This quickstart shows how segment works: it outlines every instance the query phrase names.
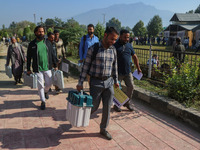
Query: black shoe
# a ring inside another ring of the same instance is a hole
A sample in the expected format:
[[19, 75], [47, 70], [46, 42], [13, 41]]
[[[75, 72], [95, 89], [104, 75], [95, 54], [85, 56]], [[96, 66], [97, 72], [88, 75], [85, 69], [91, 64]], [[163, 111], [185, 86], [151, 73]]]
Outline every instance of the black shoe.
[[109, 132], [104, 129], [101, 129], [100, 132], [100, 134], [106, 138], [107, 140], [111, 140], [112, 138], [112, 137], [109, 133]]
[[115, 104], [113, 108], [116, 112], [121, 112], [122, 111], [119, 107], [118, 108]]
[[45, 93], [45, 98], [48, 99], [49, 99], [49, 97], [48, 93]]
[[22, 79], [19, 79], [18, 83], [22, 84], [24, 83], [20, 80]]
[[42, 102], [41, 105], [41, 110], [45, 110], [46, 106], [45, 107], [45, 102]]
[[133, 106], [129, 103], [123, 106], [128, 107], [126, 108], [130, 111], [134, 111], [134, 110]]
[[19, 82], [15, 81], [14, 85], [17, 85], [18, 83]]

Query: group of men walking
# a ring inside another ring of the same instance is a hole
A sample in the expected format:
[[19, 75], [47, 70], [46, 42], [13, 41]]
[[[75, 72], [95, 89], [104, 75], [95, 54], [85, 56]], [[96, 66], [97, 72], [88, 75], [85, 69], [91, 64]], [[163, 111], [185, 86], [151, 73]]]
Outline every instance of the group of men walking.
[[[111, 141], [112, 137], [106, 129], [109, 123], [110, 115], [110, 110], [114, 94], [113, 83], [115, 87], [119, 87], [119, 81], [124, 81], [127, 88], [126, 94], [130, 99], [124, 106], [131, 111], [133, 111], [133, 107], [130, 102], [133, 92], [134, 87], [132, 74], [131, 71], [131, 59], [133, 59], [139, 74], [141, 71], [138, 59], [131, 44], [129, 42], [130, 33], [126, 30], [120, 30], [120, 36], [116, 29], [112, 27], [107, 27], [104, 34], [102, 41], [98, 41], [100, 40], [94, 34], [94, 25], [90, 24], [87, 26], [88, 34], [82, 37], [79, 49], [80, 61], [83, 64], [81, 73], [80, 78], [78, 82], [77, 89], [79, 91], [83, 89], [83, 83], [88, 75], [90, 78], [89, 82], [90, 88], [90, 94], [93, 98], [93, 107], [91, 113], [94, 113], [98, 108], [102, 99], [103, 107], [102, 118], [100, 126], [100, 134], [104, 136], [107, 139]], [[10, 58], [12, 61], [13, 75], [14, 75], [16, 84], [21, 81], [21, 78], [23, 70], [23, 63], [27, 61], [27, 75], [30, 75], [33, 71], [37, 76], [38, 88], [38, 92], [40, 97], [41, 103], [41, 108], [43, 111], [46, 107], [46, 99], [50, 99], [48, 93], [50, 88], [52, 84], [52, 67], [56, 70], [60, 67], [61, 61], [65, 57], [65, 53], [62, 39], [59, 38], [59, 31], [49, 32], [48, 35], [48, 39], [44, 39], [45, 30], [43, 26], [37, 26], [34, 31], [36, 38], [29, 43], [27, 53], [27, 60], [26, 59], [24, 51], [21, 45], [16, 43], [16, 40], [13, 36], [12, 43], [8, 50], [7, 61], [6, 65], [9, 65]], [[121, 109], [114, 105], [114, 110], [120, 113]], [[61, 90], [57, 87], [54, 88], [58, 94]]]
[[[34, 40], [29, 43], [27, 53], [27, 57], [25, 57], [25, 54], [23, 49], [21, 45], [17, 43], [15, 37], [12, 37], [11, 40], [12, 44], [9, 46], [7, 54], [7, 60], [6, 65], [8, 66], [11, 59], [12, 65], [12, 74], [14, 75], [15, 83], [15, 84], [22, 83], [21, 79], [23, 71], [24, 62], [27, 61], [27, 75], [30, 75], [33, 71], [37, 76], [38, 94], [39, 94], [41, 102], [41, 108], [43, 111], [46, 107], [45, 103], [47, 98], [48, 100], [49, 98], [48, 92], [52, 84], [52, 67], [56, 70], [60, 67], [61, 61], [65, 56], [64, 48], [62, 39], [59, 38], [59, 31], [55, 30], [54, 33], [48, 33], [48, 39], [44, 39], [45, 31], [45, 30], [43, 26], [38, 26], [34, 29], [34, 33], [36, 37]], [[56, 86], [55, 87], [56, 93], [58, 94], [60, 93], [60, 89]], [[32, 67], [32, 72], [31, 69], [31, 65]]]

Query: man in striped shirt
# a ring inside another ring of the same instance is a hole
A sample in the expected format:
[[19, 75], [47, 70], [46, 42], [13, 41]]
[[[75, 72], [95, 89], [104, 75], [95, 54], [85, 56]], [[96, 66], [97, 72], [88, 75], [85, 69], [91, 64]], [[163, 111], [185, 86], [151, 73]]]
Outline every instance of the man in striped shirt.
[[98, 108], [101, 100], [102, 98], [103, 106], [103, 111], [102, 118], [100, 126], [100, 134], [104, 136], [106, 139], [111, 140], [112, 136], [107, 132], [106, 128], [108, 125], [110, 117], [110, 113], [111, 103], [113, 99], [114, 93], [113, 84], [115, 84], [115, 86], [119, 86], [118, 81], [117, 60], [117, 56], [115, 47], [113, 45], [116, 41], [118, 37], [118, 32], [112, 27], [107, 27], [104, 36], [103, 40], [101, 42], [97, 43], [88, 49], [87, 55], [85, 60], [77, 87], [78, 92], [79, 91], [84, 88], [83, 87], [83, 83], [88, 73], [90, 76], [90, 94], [93, 98], [93, 105], [92, 112], [90, 113], [94, 113]]

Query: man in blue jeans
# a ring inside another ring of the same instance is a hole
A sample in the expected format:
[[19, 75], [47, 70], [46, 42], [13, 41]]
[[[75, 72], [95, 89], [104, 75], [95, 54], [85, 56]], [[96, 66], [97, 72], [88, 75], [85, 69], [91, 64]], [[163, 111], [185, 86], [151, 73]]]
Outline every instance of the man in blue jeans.
[[114, 94], [113, 83], [114, 85], [119, 87], [118, 81], [117, 64], [117, 56], [115, 47], [113, 45], [116, 41], [118, 37], [118, 32], [112, 27], [107, 27], [102, 41], [89, 48], [88, 51], [87, 56], [84, 62], [83, 67], [77, 87], [78, 92], [79, 91], [84, 88], [83, 87], [83, 83], [88, 73], [90, 76], [90, 95], [92, 96], [93, 100], [93, 107], [91, 113], [93, 113], [97, 110], [102, 98], [103, 107], [102, 118], [100, 126], [100, 134], [104, 136], [106, 139], [111, 140], [112, 136], [110, 135], [106, 129], [109, 123], [110, 115], [111, 102], [112, 102]]
[[[123, 105], [126, 107], [131, 111], [133, 111], [133, 107], [131, 106], [130, 101], [131, 100], [134, 88], [132, 72], [131, 71], [131, 57], [132, 57], [137, 68], [139, 74], [141, 71], [139, 64], [139, 61], [132, 46], [129, 42], [129, 40], [130, 34], [128, 30], [121, 30], [120, 32], [120, 36], [118, 40], [114, 45], [116, 49], [117, 53], [118, 71], [119, 79], [120, 83], [122, 80], [124, 81], [126, 86], [127, 86], [127, 91], [126, 93], [129, 98], [129, 101], [125, 104]], [[114, 105], [114, 110], [118, 112], [121, 112], [121, 109]]]

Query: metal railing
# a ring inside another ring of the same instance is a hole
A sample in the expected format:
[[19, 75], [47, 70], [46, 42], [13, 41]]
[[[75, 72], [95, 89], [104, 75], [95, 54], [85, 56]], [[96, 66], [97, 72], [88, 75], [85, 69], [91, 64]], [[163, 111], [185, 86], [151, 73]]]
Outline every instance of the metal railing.
[[[164, 71], [169, 74], [173, 68], [173, 63], [172, 65], [171, 58], [173, 57], [174, 51], [170, 50], [159, 50], [151, 49], [151, 46], [150, 49], [134, 48], [136, 54], [139, 60], [144, 76], [153, 79], [160, 81], [164, 81], [163, 80], [162, 74], [154, 70], [157, 70], [151, 65], [147, 65], [148, 60], [151, 60], [150, 57], [151, 59], [153, 55], [157, 55], [158, 57], [159, 64], [156, 68], [162, 72]], [[185, 53], [179, 52], [175, 52], [178, 54], [183, 54], [191, 66], [192, 65], [196, 65], [198, 59], [200, 59], [200, 53], [188, 52], [183, 52]], [[148, 61], [150, 62], [152, 61]], [[149, 67], [150, 66], [152, 67]]]

